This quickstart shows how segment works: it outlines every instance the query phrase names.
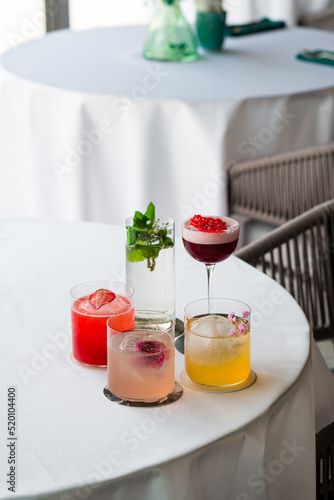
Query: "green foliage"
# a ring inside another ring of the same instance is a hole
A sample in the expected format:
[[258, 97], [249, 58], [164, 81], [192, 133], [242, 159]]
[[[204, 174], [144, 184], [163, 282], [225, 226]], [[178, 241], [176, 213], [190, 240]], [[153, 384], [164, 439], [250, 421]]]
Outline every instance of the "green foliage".
[[155, 220], [155, 208], [154, 203], [150, 202], [144, 214], [138, 211], [135, 212], [132, 226], [127, 226], [127, 260], [131, 262], [138, 262], [146, 259], [148, 268], [153, 271], [155, 267], [155, 260], [159, 255], [161, 249], [173, 247], [174, 244], [172, 239], [168, 235], [166, 227], [159, 224], [159, 220]]

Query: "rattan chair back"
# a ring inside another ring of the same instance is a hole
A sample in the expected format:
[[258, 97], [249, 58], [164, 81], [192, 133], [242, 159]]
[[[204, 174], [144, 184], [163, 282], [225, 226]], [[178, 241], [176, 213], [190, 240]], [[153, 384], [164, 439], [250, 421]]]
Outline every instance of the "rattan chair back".
[[258, 268], [278, 282], [295, 298], [303, 310], [313, 330], [315, 340], [321, 340], [334, 337], [334, 199], [317, 206], [278, 227], [263, 237], [243, 247], [235, 253], [236, 256]]
[[316, 435], [316, 500], [333, 500], [334, 463], [334, 422], [321, 429]]
[[327, 145], [309, 148], [291, 153], [287, 153], [266, 157], [251, 161], [236, 163], [228, 169], [229, 185], [229, 213], [234, 217], [239, 215], [271, 224], [279, 225], [297, 216], [318, 204], [334, 198], [334, 142]]
[[334, 31], [334, 6], [327, 9], [319, 12], [307, 14], [301, 17], [298, 22], [299, 25], [302, 26], [325, 30]]

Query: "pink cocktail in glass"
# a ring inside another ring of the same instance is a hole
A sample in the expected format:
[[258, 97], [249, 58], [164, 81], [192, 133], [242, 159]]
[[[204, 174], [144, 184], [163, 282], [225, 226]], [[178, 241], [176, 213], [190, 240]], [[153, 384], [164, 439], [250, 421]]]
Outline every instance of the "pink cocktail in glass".
[[[112, 315], [115, 319], [115, 323], [121, 332], [131, 329], [134, 325], [133, 289], [127, 285], [117, 282], [89, 282], [75, 287], [71, 290], [72, 304], [71, 312], [72, 324], [72, 355], [75, 361], [84, 365], [99, 367], [107, 367], [107, 319]], [[97, 296], [99, 300], [95, 300]]]
[[174, 345], [174, 333], [175, 323], [172, 317], [165, 314], [151, 311], [136, 311], [135, 327], [126, 332], [120, 332], [115, 324], [114, 317], [109, 318], [107, 323], [108, 327], [108, 389], [113, 396], [125, 401], [149, 403], [163, 401], [174, 390], [175, 378], [174, 360], [175, 356]]
[[[133, 332], [121, 333], [109, 339], [108, 352], [108, 386], [113, 393], [121, 399], [132, 401], [140, 400], [144, 402], [154, 402], [163, 398], [173, 390], [174, 384], [174, 344], [172, 338], [166, 333], [158, 333], [153, 330], [141, 329]], [[138, 346], [142, 346], [143, 350], [138, 350]]]

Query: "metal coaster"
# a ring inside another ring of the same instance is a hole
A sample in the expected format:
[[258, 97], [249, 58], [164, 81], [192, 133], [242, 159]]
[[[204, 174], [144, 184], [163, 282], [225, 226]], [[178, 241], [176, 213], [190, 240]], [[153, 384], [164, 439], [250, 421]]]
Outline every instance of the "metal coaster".
[[184, 323], [180, 319], [176, 318], [175, 323], [175, 337], [177, 337], [184, 333]]
[[220, 387], [200, 384], [195, 382], [190, 379], [184, 370], [182, 370], [179, 376], [180, 380], [183, 384], [189, 388], [199, 391], [203, 392], [218, 393], [223, 393], [236, 392], [247, 388], [254, 384], [257, 378], [256, 374], [252, 369], [247, 379], [240, 383], [235, 385]]
[[158, 407], [168, 405], [178, 400], [182, 396], [183, 392], [182, 386], [177, 382], [175, 383], [173, 391], [164, 398], [158, 401], [154, 402], [147, 403], [138, 401], [138, 402], [133, 401], [129, 401], [120, 399], [110, 392], [107, 386], [104, 387], [103, 392], [106, 398], [113, 402], [123, 406], [140, 407]]
[[182, 354], [184, 354], [184, 335], [182, 332], [182, 334], [178, 336], [175, 340], [175, 348]]

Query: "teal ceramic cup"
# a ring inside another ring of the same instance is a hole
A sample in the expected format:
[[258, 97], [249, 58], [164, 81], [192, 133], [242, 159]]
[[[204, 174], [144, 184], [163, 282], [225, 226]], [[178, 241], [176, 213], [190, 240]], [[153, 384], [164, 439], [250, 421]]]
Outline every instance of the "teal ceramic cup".
[[198, 37], [200, 44], [204, 49], [209, 50], [219, 50], [222, 46], [224, 39], [225, 35], [226, 21], [226, 12], [223, 11], [219, 12], [197, 12], [196, 19], [196, 28]]

